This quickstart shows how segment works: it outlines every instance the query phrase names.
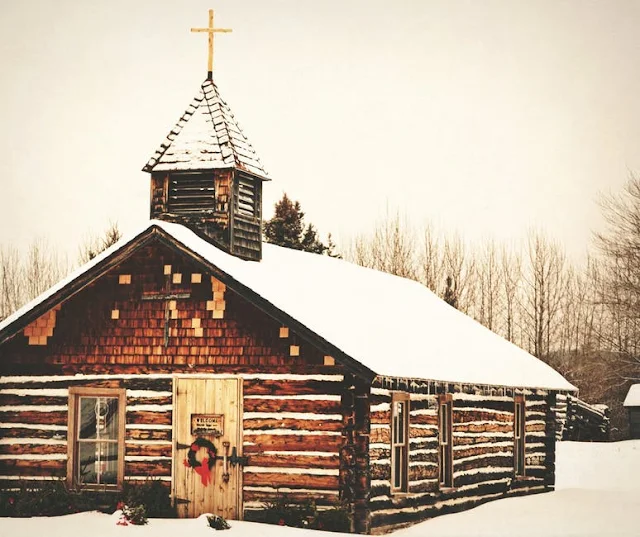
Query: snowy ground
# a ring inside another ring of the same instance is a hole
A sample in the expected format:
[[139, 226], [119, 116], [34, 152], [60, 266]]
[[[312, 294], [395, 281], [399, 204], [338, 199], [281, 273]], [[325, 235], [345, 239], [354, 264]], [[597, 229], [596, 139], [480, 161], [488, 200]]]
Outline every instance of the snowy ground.
[[[442, 537], [460, 536], [525, 537], [576, 536], [613, 536], [640, 537], [640, 440], [606, 444], [575, 443], [569, 442], [558, 444], [557, 465], [557, 491], [550, 493], [495, 501], [462, 513], [441, 516], [395, 533], [397, 537], [437, 536]], [[192, 520], [151, 520], [147, 527], [116, 526], [117, 516], [94, 513], [82, 513], [63, 517], [22, 519], [0, 519], [0, 534], [24, 537], [98, 537], [107, 536], [130, 537], [211, 537], [214, 530], [209, 529], [204, 518]], [[232, 521], [232, 529], [222, 534], [226, 537], [317, 537], [338, 534]]]

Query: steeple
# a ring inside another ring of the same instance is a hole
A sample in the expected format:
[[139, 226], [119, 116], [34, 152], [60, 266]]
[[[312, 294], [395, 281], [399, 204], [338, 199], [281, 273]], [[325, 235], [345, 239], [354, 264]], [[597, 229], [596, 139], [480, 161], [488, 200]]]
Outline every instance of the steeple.
[[213, 15], [211, 11], [209, 29], [192, 29], [192, 31], [209, 31], [209, 71], [196, 96], [167, 137], [142, 170], [151, 173], [151, 217], [183, 224], [206, 236], [219, 247], [241, 258], [260, 261], [261, 257], [262, 215], [262, 182], [270, 180], [252, 146], [242, 131], [229, 107], [220, 95], [212, 76], [213, 32], [218, 30], [213, 28]]

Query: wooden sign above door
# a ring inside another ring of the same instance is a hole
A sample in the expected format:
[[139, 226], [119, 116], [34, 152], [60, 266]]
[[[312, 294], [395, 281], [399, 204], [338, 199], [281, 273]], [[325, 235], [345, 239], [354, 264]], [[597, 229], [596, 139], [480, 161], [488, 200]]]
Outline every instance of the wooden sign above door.
[[222, 436], [224, 433], [224, 415], [220, 414], [191, 414], [191, 434], [193, 435]]

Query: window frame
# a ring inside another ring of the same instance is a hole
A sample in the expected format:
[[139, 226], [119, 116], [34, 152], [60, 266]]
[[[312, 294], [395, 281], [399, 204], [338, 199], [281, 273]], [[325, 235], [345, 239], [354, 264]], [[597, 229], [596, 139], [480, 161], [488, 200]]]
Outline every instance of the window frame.
[[[410, 394], [405, 392], [392, 392], [391, 399], [390, 426], [391, 430], [389, 442], [390, 442], [390, 465], [391, 469], [390, 490], [392, 494], [409, 493], [409, 440], [410, 436], [409, 432]], [[396, 411], [396, 403], [404, 403], [405, 409], [401, 424], [403, 428], [402, 442], [397, 442], [395, 425]], [[402, 455], [402, 459], [400, 469], [400, 485], [396, 487], [396, 449], [399, 448]]]
[[513, 424], [514, 436], [514, 477], [526, 477], [526, 403], [524, 395], [519, 394], [514, 396], [514, 420]]
[[[126, 417], [126, 390], [122, 388], [109, 388], [82, 386], [82, 387], [69, 387], [68, 408], [67, 453], [67, 484], [70, 489], [77, 490], [111, 490], [118, 491], [122, 489], [124, 477], [124, 469]], [[76, 477], [76, 467], [80, 443], [77, 438], [78, 434], [79, 405], [81, 397], [109, 397], [118, 399], [118, 425], [117, 446], [118, 459], [116, 484], [78, 484]]]
[[[454, 488], [453, 471], [453, 399], [452, 394], [441, 394], [438, 398], [438, 486], [440, 490]], [[446, 412], [446, 430], [443, 429], [443, 412]]]

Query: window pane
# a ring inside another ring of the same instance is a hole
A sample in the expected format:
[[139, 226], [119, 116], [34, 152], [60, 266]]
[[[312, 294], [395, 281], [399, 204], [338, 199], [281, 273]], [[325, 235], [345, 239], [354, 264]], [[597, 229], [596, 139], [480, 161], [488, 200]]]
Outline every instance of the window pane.
[[80, 439], [111, 439], [116, 440], [118, 437], [118, 399], [111, 397], [80, 397], [79, 410], [79, 423], [78, 430]]
[[395, 447], [394, 450], [394, 485], [393, 483], [394, 488], [401, 488], [403, 480], [402, 478], [403, 464], [403, 447]]
[[404, 427], [405, 420], [404, 413], [404, 402], [397, 402], [397, 434], [396, 443], [400, 444], [404, 444], [405, 440]]
[[80, 442], [78, 452], [77, 482], [80, 484], [117, 484], [118, 450], [118, 444], [110, 442]]

